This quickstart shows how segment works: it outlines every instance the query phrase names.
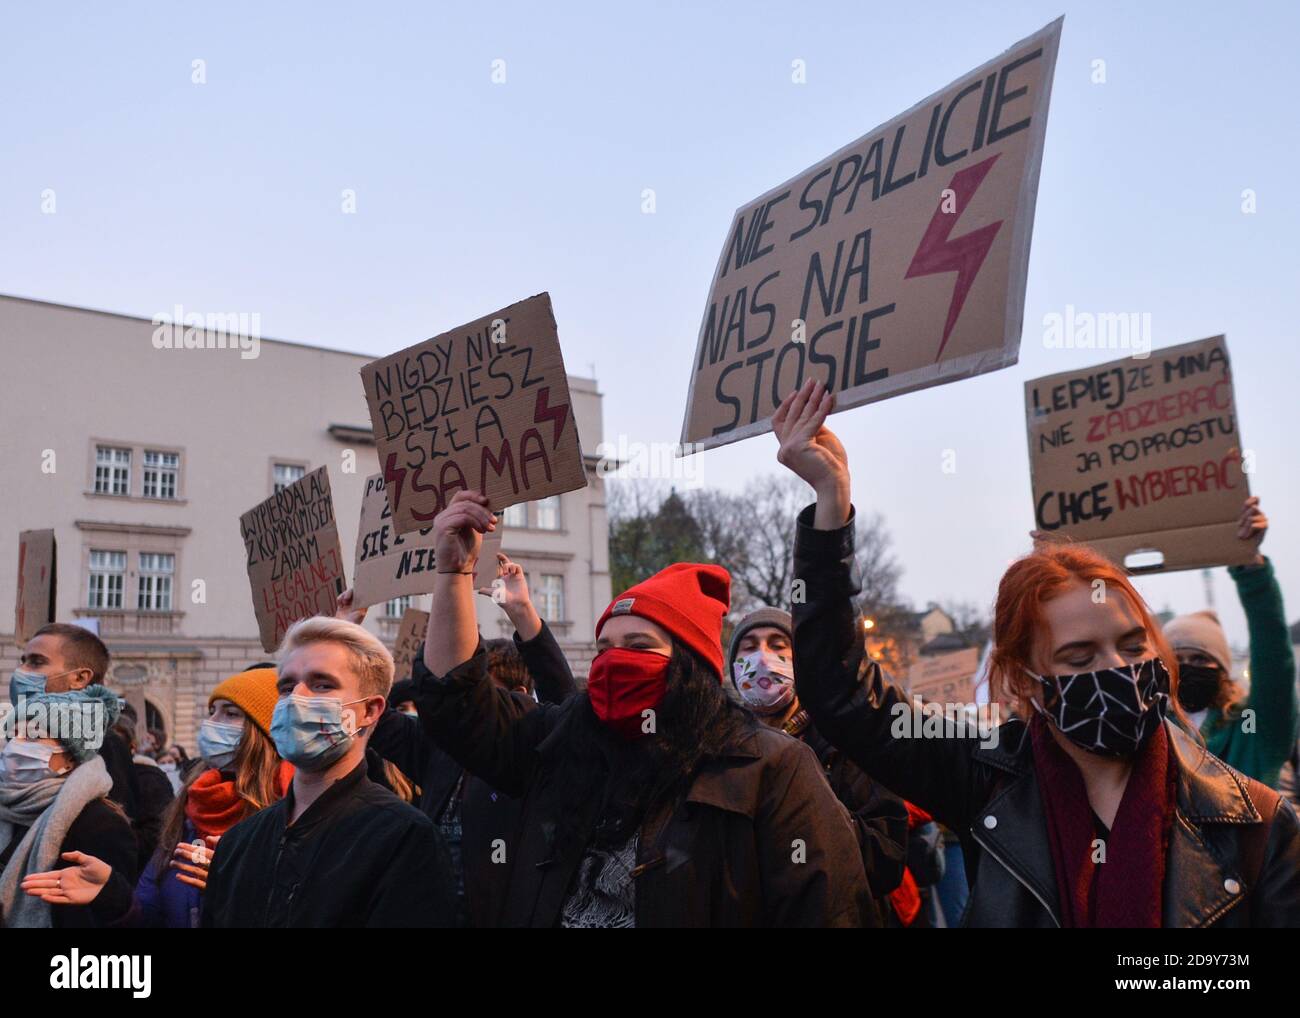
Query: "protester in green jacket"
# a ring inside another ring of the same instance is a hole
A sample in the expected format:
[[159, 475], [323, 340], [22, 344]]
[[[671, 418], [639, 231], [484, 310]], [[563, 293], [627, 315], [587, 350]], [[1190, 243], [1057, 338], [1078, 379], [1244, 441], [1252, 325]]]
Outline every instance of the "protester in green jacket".
[[[1250, 643], [1248, 695], [1230, 676], [1231, 656], [1226, 636], [1214, 611], [1197, 612], [1172, 619], [1163, 629], [1179, 660], [1179, 700], [1185, 712], [1198, 727], [1209, 751], [1240, 771], [1276, 788], [1280, 769], [1295, 748], [1297, 718], [1296, 665], [1285, 616], [1282, 595], [1269, 559], [1259, 554], [1253, 563], [1230, 567], [1247, 620]], [[1245, 501], [1237, 536], [1245, 540], [1262, 539], [1269, 524], [1254, 496]]]

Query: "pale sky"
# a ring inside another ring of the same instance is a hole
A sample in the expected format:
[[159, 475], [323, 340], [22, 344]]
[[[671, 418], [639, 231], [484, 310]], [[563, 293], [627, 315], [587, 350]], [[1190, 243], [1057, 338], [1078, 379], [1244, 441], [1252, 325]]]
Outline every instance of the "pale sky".
[[[1019, 366], [837, 415], [831, 422], [850, 450], [856, 503], [884, 514], [904, 569], [903, 592], [917, 603], [954, 598], [989, 603], [1005, 564], [1026, 549], [1032, 514], [1022, 405], [1024, 380], [1112, 358], [1098, 351], [1044, 349], [1043, 315], [1066, 310], [1151, 313], [1156, 347], [1226, 332], [1233, 359], [1241, 436], [1259, 464], [1251, 484], [1275, 524], [1264, 548], [1277, 562], [1292, 619], [1300, 617], [1300, 482], [1296, 469], [1300, 210], [1295, 183], [1300, 16], [1294, 3], [877, 4], [786, 2], [613, 6], [607, 4], [225, 4], [204, 10], [172, 4], [10, 6], [0, 52], [5, 158], [0, 161], [0, 292], [147, 316], [181, 303], [187, 310], [259, 312], [263, 335], [382, 355], [546, 289], [552, 293], [568, 370], [600, 379], [608, 440], [676, 442], [705, 294], [733, 211], [1065, 13], [1041, 175]], [[704, 482], [732, 488], [776, 467], [774, 438], [763, 436], [702, 455]], [[1205, 606], [1199, 572], [1141, 580], [1154, 609]], [[1215, 595], [1233, 641], [1245, 642], [1245, 626], [1226, 572], [1215, 570]], [[5, 414], [59, 412], [48, 391], [12, 386]], [[794, 59], [806, 62], [807, 84], [791, 83]], [[943, 450], [956, 450], [956, 474], [941, 471]], [[1257, 213], [1242, 214], [1243, 190], [1256, 192]], [[341, 212], [343, 190], [356, 192], [356, 214]], [[644, 188], [656, 193], [656, 213], [641, 213]], [[1093, 60], [1105, 60], [1106, 83], [1093, 84]], [[56, 213], [41, 213], [44, 190], [54, 190]], [[202, 60], [206, 84], [192, 83], [193, 61]], [[491, 80], [495, 60], [504, 60], [505, 83]]]

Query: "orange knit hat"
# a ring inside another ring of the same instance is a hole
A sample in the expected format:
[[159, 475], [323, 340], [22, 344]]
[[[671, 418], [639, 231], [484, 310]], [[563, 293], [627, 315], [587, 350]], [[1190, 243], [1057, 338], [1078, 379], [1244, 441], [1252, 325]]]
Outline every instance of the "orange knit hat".
[[214, 688], [209, 697], [209, 708], [216, 699], [225, 699], [235, 704], [269, 737], [273, 711], [278, 699], [276, 686], [278, 674], [276, 668], [255, 668], [229, 676]]

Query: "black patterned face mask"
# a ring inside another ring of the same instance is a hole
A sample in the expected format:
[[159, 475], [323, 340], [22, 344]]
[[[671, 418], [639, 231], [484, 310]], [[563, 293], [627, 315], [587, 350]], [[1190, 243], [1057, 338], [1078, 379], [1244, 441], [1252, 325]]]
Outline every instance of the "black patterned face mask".
[[1044, 693], [1043, 704], [1037, 708], [1059, 731], [1082, 749], [1104, 756], [1123, 758], [1133, 756], [1162, 723], [1168, 707], [1170, 676], [1162, 660], [1155, 657], [1128, 666], [1067, 675], [1043, 676], [1030, 672], [1042, 685]]

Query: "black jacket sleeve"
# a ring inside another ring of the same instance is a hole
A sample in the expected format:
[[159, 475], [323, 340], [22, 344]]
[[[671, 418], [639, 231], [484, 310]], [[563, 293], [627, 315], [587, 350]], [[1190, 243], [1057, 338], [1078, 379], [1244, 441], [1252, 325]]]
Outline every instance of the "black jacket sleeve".
[[579, 690], [566, 658], [548, 625], [543, 621], [541, 631], [531, 640], [522, 640], [516, 631], [513, 639], [533, 680], [539, 703], [560, 703]]
[[907, 810], [903, 801], [875, 782], [851, 761], [841, 759], [833, 766], [829, 775], [832, 789], [850, 812], [856, 827], [864, 865], [873, 897], [880, 897], [892, 891], [901, 883], [906, 865], [909, 839]]
[[[110, 866], [112, 871], [108, 882], [88, 907], [95, 925], [106, 925], [123, 917], [131, 907], [137, 874], [137, 840], [128, 820], [101, 799], [90, 803], [69, 827], [60, 852], [77, 851], [96, 857]], [[77, 910], [77, 906], [54, 905], [56, 915], [62, 910]], [[71, 865], [60, 860], [60, 866]]]
[[161, 833], [163, 818], [174, 797], [174, 793], [167, 777], [158, 767], [147, 764], [135, 764], [138, 811], [134, 823], [138, 848], [138, 870], [142, 871], [156, 851]]
[[434, 676], [425, 666], [422, 654], [413, 660], [415, 699], [420, 723], [433, 741], [467, 770], [505, 794], [517, 797], [525, 792], [537, 765], [536, 747], [557, 724], [564, 708], [551, 704], [534, 704], [530, 697], [500, 688], [487, 674], [487, 654], [481, 639], [473, 656], [442, 677]]
[[375, 726], [368, 748], [374, 750], [379, 756], [395, 765], [412, 780], [419, 781], [426, 772], [430, 756], [428, 737], [415, 719], [389, 707], [381, 716]]
[[913, 830], [908, 844], [907, 863], [918, 886], [924, 887], [939, 883], [945, 871], [945, 860], [942, 830], [937, 824], [930, 822], [919, 826]]
[[867, 657], [854, 599], [860, 590], [854, 569], [854, 518], [838, 530], [824, 531], [813, 529], [813, 505], [801, 511], [797, 523], [794, 558], [796, 590], [792, 606], [794, 629], [793, 649], [797, 694], [822, 735], [874, 778], [955, 830], [966, 829], [974, 812], [986, 801], [992, 786], [986, 768], [976, 767], [972, 754], [980, 739], [973, 726], [964, 730], [950, 721], [942, 722], [942, 737], [912, 737], [923, 729], [914, 704], [889, 681], [878, 665]]

